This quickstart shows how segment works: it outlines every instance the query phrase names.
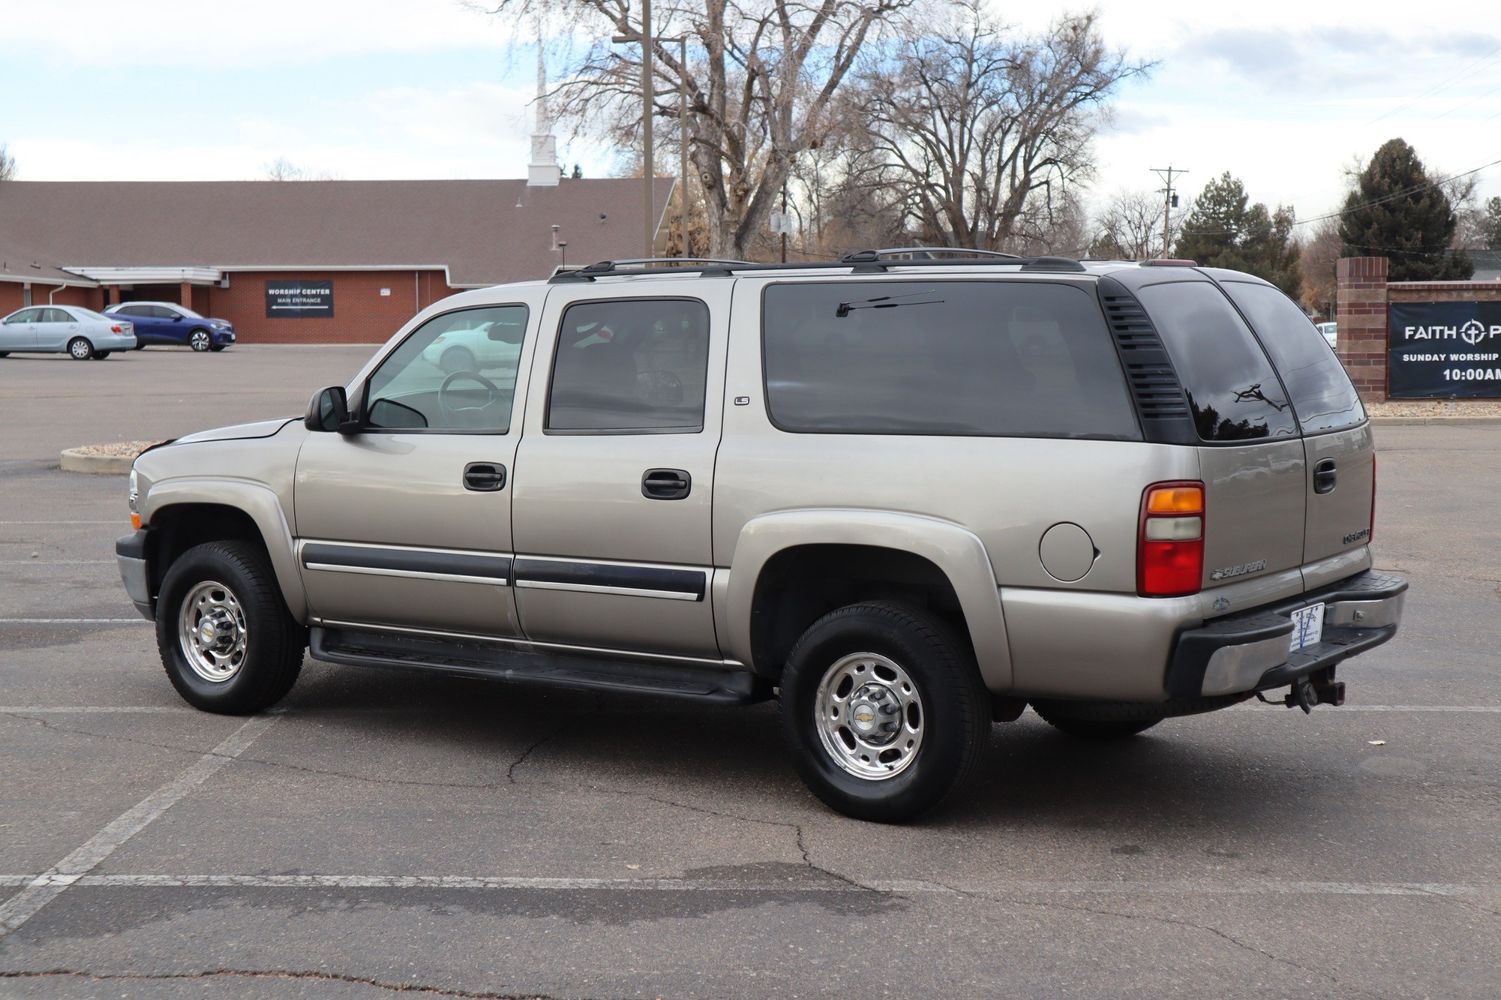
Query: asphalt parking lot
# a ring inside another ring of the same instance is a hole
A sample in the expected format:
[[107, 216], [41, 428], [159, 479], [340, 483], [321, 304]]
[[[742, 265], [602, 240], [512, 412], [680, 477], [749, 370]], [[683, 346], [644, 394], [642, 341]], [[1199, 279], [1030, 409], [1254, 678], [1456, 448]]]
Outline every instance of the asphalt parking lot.
[[780, 743], [773, 705], [721, 710], [311, 664], [278, 711], [249, 720], [199, 714], [178, 701], [158, 664], [151, 627], [136, 617], [115, 573], [113, 539], [127, 531], [124, 477], [61, 473], [57, 451], [76, 444], [170, 436], [237, 421], [301, 412], [314, 388], [346, 380], [373, 348], [241, 346], [216, 355], [154, 349], [87, 363], [40, 356], [0, 360], [0, 997], [383, 997], [399, 991], [458, 997], [1497, 997], [1501, 980], [1501, 425], [1381, 427], [1377, 565], [1407, 573], [1412, 583], [1402, 635], [1342, 669], [1350, 702], [1311, 714], [1258, 705], [1165, 723], [1131, 742], [1105, 747], [1076, 744], [1031, 715], [997, 728], [974, 793], [916, 826], [878, 827], [835, 816], [803, 790]]

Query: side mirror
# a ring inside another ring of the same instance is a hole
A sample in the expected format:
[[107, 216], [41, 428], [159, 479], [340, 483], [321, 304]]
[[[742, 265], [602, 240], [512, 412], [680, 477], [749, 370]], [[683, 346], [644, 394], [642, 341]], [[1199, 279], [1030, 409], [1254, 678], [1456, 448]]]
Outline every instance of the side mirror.
[[184, 317], [180, 314], [173, 314], [172, 319], [173, 322], [181, 322]]
[[350, 433], [357, 429], [349, 414], [345, 389], [341, 386], [332, 386], [320, 390], [314, 394], [310, 401], [304, 421], [305, 426], [309, 431]]

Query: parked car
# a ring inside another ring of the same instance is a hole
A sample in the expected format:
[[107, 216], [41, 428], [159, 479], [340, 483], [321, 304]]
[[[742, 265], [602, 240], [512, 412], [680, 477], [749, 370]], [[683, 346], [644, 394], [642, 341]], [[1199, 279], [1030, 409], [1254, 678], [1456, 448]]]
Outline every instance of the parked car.
[[86, 308], [68, 305], [27, 306], [0, 319], [0, 359], [11, 353], [67, 353], [76, 360], [105, 359], [115, 350], [132, 350], [136, 345], [131, 322], [123, 318], [105, 316]]
[[496, 369], [514, 371], [525, 330], [522, 322], [505, 324], [489, 321], [468, 326], [460, 313], [453, 327], [437, 334], [422, 352], [422, 359], [448, 373], [459, 371], [478, 371]]
[[1330, 321], [1315, 324], [1317, 328], [1331, 349], [1337, 349], [1337, 330], [1338, 326], [1337, 322]]
[[[1343, 703], [1335, 667], [1397, 633], [1407, 582], [1371, 569], [1376, 466], [1371, 428], [1351, 381], [1300, 309], [1272, 285], [1250, 275], [1177, 262], [1084, 264], [1059, 258], [887, 259], [872, 250], [835, 263], [764, 265], [708, 261], [668, 272], [609, 262], [533, 281], [461, 293], [419, 312], [349, 383], [316, 392], [305, 415], [197, 433], [140, 455], [129, 478], [134, 531], [115, 546], [127, 594], [155, 629], [167, 677], [186, 701], [209, 712], [251, 713], [276, 703], [295, 683], [308, 647], [316, 660], [730, 704], [776, 697], [802, 778], [831, 807], [868, 820], [906, 820], [953, 794], [984, 748], [990, 726], [1031, 708], [1062, 733], [1093, 740], [1133, 736], [1167, 718], [1229, 707], [1275, 689], [1290, 708]], [[440, 370], [424, 358], [440, 335], [500, 327], [523, 331], [519, 352], [500, 370]]]
[[223, 319], [206, 318], [189, 308], [174, 303], [138, 301], [112, 305], [105, 309], [107, 315], [127, 318], [135, 324], [138, 346], [159, 345], [191, 346], [194, 351], [220, 351], [236, 342], [236, 337], [232, 324]]

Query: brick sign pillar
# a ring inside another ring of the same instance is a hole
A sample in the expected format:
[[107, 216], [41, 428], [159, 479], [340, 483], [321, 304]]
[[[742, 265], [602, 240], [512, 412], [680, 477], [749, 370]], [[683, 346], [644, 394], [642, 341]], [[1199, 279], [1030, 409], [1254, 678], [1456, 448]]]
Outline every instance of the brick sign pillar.
[[1363, 399], [1383, 402], [1386, 398], [1387, 374], [1387, 292], [1388, 260], [1383, 257], [1342, 258], [1337, 264], [1337, 290], [1338, 354]]

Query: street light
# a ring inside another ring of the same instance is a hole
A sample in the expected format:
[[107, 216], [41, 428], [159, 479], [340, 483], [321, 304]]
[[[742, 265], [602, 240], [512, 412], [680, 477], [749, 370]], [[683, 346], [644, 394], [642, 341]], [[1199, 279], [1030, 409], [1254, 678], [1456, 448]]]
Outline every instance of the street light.
[[640, 33], [614, 36], [611, 40], [618, 44], [636, 41], [642, 44], [642, 78], [641, 83], [643, 107], [642, 120], [643, 132], [644, 214], [643, 222], [644, 242], [644, 257], [649, 258], [653, 256], [655, 229], [652, 218], [654, 206], [653, 190], [654, 170], [653, 143], [653, 105], [654, 87], [652, 66], [653, 42], [651, 31], [650, 0], [642, 0], [642, 27]]

